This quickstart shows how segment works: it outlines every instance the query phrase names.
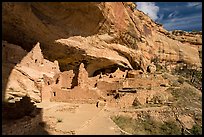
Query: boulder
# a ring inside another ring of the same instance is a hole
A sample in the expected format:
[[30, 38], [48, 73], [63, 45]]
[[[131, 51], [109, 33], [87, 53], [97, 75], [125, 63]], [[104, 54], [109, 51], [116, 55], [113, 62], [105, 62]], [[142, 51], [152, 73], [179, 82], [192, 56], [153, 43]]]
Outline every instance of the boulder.
[[147, 68], [147, 72], [152, 73], [154, 73], [156, 71], [156, 67], [152, 62]]
[[97, 108], [101, 108], [105, 106], [106, 104], [106, 102], [104, 101], [99, 100], [98, 102], [97, 100], [96, 106]]

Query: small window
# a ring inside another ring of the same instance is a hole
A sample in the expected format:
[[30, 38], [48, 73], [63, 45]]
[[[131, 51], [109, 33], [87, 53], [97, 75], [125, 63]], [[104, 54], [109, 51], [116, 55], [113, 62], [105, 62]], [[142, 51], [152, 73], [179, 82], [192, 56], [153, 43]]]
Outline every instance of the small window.
[[48, 85], [50, 85], [50, 82], [48, 80]]
[[178, 60], [177, 63], [182, 63], [182, 61], [180, 60]]
[[57, 85], [59, 82], [59, 78], [57, 78], [56, 83]]
[[53, 96], [56, 96], [56, 92], [53, 92]]
[[37, 59], [35, 59], [35, 63], [37, 63]]

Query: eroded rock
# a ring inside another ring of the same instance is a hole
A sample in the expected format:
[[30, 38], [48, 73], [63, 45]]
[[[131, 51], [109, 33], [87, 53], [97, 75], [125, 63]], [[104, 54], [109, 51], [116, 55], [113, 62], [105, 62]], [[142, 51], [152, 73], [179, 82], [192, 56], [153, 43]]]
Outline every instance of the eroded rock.
[[[110, 70], [112, 74], [107, 77], [115, 77], [122, 78], [126, 77], [125, 70], [141, 70], [146, 73], [147, 67], [152, 74], [155, 70], [155, 66], [151, 64], [151, 60], [157, 58], [158, 63], [161, 62], [175, 64], [179, 61], [197, 67], [201, 67], [198, 49], [195, 44], [202, 44], [201, 38], [202, 34], [185, 33], [179, 34], [175, 33], [171, 33], [166, 30], [160, 25], [151, 20], [146, 14], [134, 8], [137, 6], [132, 3], [116, 2], [111, 2], [65, 3], [61, 2], [51, 3], [13, 3], [5, 2], [2, 7], [3, 15], [2, 14], [3, 24], [3, 39], [11, 43], [16, 44], [22, 47], [17, 49], [13, 48], [3, 48], [3, 57], [6, 63], [3, 63], [3, 74], [12, 75], [8, 78], [4, 78], [4, 89], [15, 88], [10, 85], [13, 85], [20, 88], [16, 91], [28, 92], [24, 90], [29, 88], [29, 92], [38, 94], [43, 86], [43, 78], [45, 74], [50, 80], [47, 79], [50, 84], [57, 80], [57, 75], [62, 71], [71, 71], [80, 66], [79, 74], [75, 73], [74, 81], [70, 73], [70, 80], [65, 82], [67, 85], [61, 87], [68, 88], [73, 87], [78, 85], [82, 87], [89, 85], [93, 86], [97, 82], [91, 83], [88, 77], [95, 76], [96, 72], [102, 70]], [[117, 67], [124, 70], [120, 74], [114, 74], [113, 72]], [[25, 80], [16, 80], [21, 75], [25, 76]], [[129, 81], [123, 83], [134, 86], [133, 82]], [[34, 86], [29, 87], [25, 82], [30, 83]], [[10, 68], [10, 71], [6, 71], [4, 68]], [[181, 42], [182, 37], [186, 40]], [[39, 42], [34, 48], [32, 46]], [[12, 49], [9, 54], [9, 49]], [[14, 78], [14, 83], [8, 81], [13, 81]], [[85, 63], [80, 65], [81, 62]], [[191, 40], [195, 38], [197, 40]], [[8, 46], [14, 46], [10, 44]], [[11, 71], [14, 67], [14, 71]], [[72, 78], [72, 84], [70, 82]]]
[[[18, 46], [16, 45], [12, 45], [14, 50], [16, 51], [12, 52], [9, 52], [9, 50], [5, 48], [5, 52], [10, 54], [5, 54], [4, 54], [3, 58], [5, 59], [3, 63], [3, 68], [4, 70], [8, 69], [6, 67], [10, 65], [9, 58], [6, 56], [14, 56], [16, 60], [17, 63], [12, 66], [10, 74], [5, 74], [7, 73], [3, 72], [3, 78], [9, 80], [5, 84], [6, 87], [3, 95], [3, 99], [6, 100], [12, 101], [18, 100], [22, 97], [28, 94], [33, 101], [37, 102], [41, 102], [41, 94], [42, 84], [45, 82], [48, 84], [52, 84], [53, 82], [52, 78], [55, 74], [60, 72], [59, 67], [58, 65], [57, 67], [57, 63], [55, 60], [55, 63], [49, 61], [45, 59], [44, 58], [41, 52], [40, 45], [38, 42], [29, 53], [26, 52]], [[46, 81], [42, 81], [44, 77]], [[24, 57], [23, 55], [19, 53], [23, 53]], [[7, 45], [6, 43], [3, 44]]]
[[[134, 3], [112, 2], [107, 2], [69, 3], [58, 2], [56, 3], [19, 3], [21, 4], [5, 2], [7, 3], [3, 3], [3, 39], [19, 45], [28, 50], [32, 48], [32, 45], [38, 41], [42, 44], [42, 50], [47, 59], [52, 60], [58, 60], [61, 70], [69, 70], [80, 64], [83, 60], [87, 60], [87, 69], [89, 76], [93, 75], [94, 71], [116, 64], [122, 67], [137, 69], [139, 67], [145, 72], [150, 63], [150, 60], [156, 57], [160, 57], [159, 60], [163, 60], [167, 62], [174, 62], [182, 60], [186, 63], [195, 65], [199, 68], [201, 65], [198, 54], [198, 49], [194, 46], [196, 40], [198, 45], [202, 43], [201, 38], [202, 34], [185, 34], [185, 38], [187, 42], [181, 42], [180, 35], [172, 34], [153, 21], [144, 13], [134, 8], [136, 7]], [[68, 64], [69, 69], [66, 68]]]

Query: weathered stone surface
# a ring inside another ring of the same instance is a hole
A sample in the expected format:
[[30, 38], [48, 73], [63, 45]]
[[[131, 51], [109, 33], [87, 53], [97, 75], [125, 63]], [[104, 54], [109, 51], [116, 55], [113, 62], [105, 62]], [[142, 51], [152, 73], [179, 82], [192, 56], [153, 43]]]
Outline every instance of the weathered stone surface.
[[59, 85], [61, 89], [71, 89], [72, 87], [72, 80], [75, 74], [74, 75], [73, 70], [69, 70], [71, 71], [65, 71], [61, 73], [60, 72], [59, 79], [57, 79], [55, 84]]
[[[59, 66], [57, 66], [57, 62], [54, 63], [44, 59], [43, 55], [42, 55], [39, 43], [28, 53], [26, 52], [18, 46], [16, 45], [12, 45], [14, 51], [13, 52], [9, 52], [9, 48], [6, 48], [9, 44], [5, 42], [3, 42], [5, 46], [5, 50], [4, 48], [6, 54], [4, 54], [3, 59], [4, 59], [3, 66], [3, 70], [4, 70], [8, 69], [6, 67], [11, 63], [9, 60], [8, 56], [15, 56], [14, 61], [19, 62], [15, 64], [11, 70], [10, 74], [5, 75], [7, 74], [3, 71], [3, 79], [7, 79], [7, 83], [5, 83], [5, 89], [3, 97], [4, 100], [15, 101], [13, 100], [18, 100], [23, 96], [27, 94], [30, 96], [33, 101], [37, 102], [41, 102], [41, 91], [43, 80], [45, 77], [45, 81], [50, 84], [53, 82], [52, 77], [56, 74], [54, 73], [60, 72], [59, 70]], [[23, 53], [24, 57], [21, 57]]]
[[[68, 88], [78, 85], [82, 87], [86, 85], [96, 85], [91, 83], [88, 77], [94, 76], [95, 72], [105, 70], [109, 70], [113, 71], [117, 68], [121, 68], [121, 70], [140, 70], [146, 73], [148, 66], [152, 74], [155, 70], [155, 66], [151, 65], [151, 60], [155, 59], [159, 62], [173, 62], [182, 61], [187, 64], [193, 65], [197, 67], [201, 67], [199, 52], [202, 42], [201, 38], [202, 34], [198, 33], [186, 33], [169, 32], [160, 25], [151, 20], [148, 16], [139, 10], [135, 9], [136, 5], [130, 2], [99, 2], [77, 3], [73, 2], [69, 3], [60, 2], [52, 3], [15, 3], [5, 2], [2, 7], [3, 15], [2, 14], [3, 24], [3, 39], [11, 43], [21, 46], [23, 48], [14, 48], [14, 46], [5, 42], [9, 46], [3, 46], [3, 57], [5, 60], [3, 64], [3, 75], [7, 75], [8, 77], [3, 76], [3, 89], [18, 87], [17, 91], [28, 92], [37, 98], [43, 85], [43, 75], [47, 76], [47, 83], [50, 82], [50, 84], [57, 80], [57, 76], [63, 74], [59, 71], [71, 71], [80, 66], [79, 74], [74, 73], [78, 79], [73, 79], [70, 73], [70, 79], [63, 84], [62, 88]], [[108, 77], [116, 77], [121, 78], [125, 77], [126, 73], [116, 74], [117, 71]], [[24, 77], [19, 81], [17, 77]], [[39, 42], [33, 49], [33, 47], [39, 40]], [[4, 68], [10, 68], [9, 72]], [[73, 85], [75, 81], [77, 85]], [[9, 78], [10, 73], [12, 74]]]
[[168, 37], [170, 37], [177, 40], [182, 42], [185, 43], [189, 43], [193, 45], [202, 45], [202, 31], [200, 32], [187, 32], [179, 30], [175, 30], [170, 33], [173, 34]]
[[143, 72], [140, 70], [131, 70], [127, 72], [127, 78], [131, 78], [142, 77]]
[[[102, 68], [106, 68], [114, 64], [124, 67], [137, 69], [140, 68], [144, 71], [146, 71], [151, 59], [158, 57], [161, 60], [175, 62], [181, 60], [187, 63], [200, 67], [201, 65], [198, 54], [198, 50], [196, 46], [193, 46], [197, 40], [197, 45], [202, 43], [200, 34], [196, 36], [193, 34], [185, 35], [186, 42], [181, 42], [179, 36], [175, 38], [160, 25], [151, 20], [145, 13], [133, 8], [136, 7], [133, 3], [111, 2], [65, 3], [61, 2], [55, 3], [20, 3], [20, 4], [6, 2], [8, 3], [3, 3], [3, 39], [20, 45], [25, 49], [29, 50], [33, 44], [37, 41], [41, 42], [43, 52], [49, 60], [58, 60], [62, 70], [69, 70], [80, 64], [83, 59], [88, 63], [84, 64], [90, 77], [95, 71]], [[66, 68], [68, 64], [69, 69]], [[190, 40], [195, 38], [196, 40]]]
[[[69, 47], [77, 48], [79, 51], [83, 51], [83, 53], [79, 54], [78, 52], [72, 53], [75, 54], [75, 58], [80, 58], [80, 60], [87, 60], [87, 71], [89, 74], [89, 76], [92, 76], [95, 71], [99, 69], [105, 68], [111, 66], [115, 64], [117, 64], [123, 67], [132, 68], [132, 67], [129, 62], [125, 57], [119, 55], [119, 54], [117, 51], [123, 52], [128, 55], [130, 52], [128, 48], [124, 46], [117, 44], [111, 44], [111, 45], [99, 40], [96, 36], [84, 38], [79, 36], [78, 37], [74, 37], [67, 39], [62, 39], [55, 41], [58, 43], [65, 46], [68, 45], [69, 45]], [[95, 42], [98, 41], [97, 43]]]
[[112, 74], [113, 78], [125, 78], [125, 74], [128, 72], [125, 72], [121, 71], [119, 68]]
[[82, 62], [79, 67], [78, 81], [78, 86], [82, 87], [83, 88], [87, 86], [89, 81], [88, 78], [88, 74], [85, 68], [84, 69], [84, 65]]
[[101, 108], [105, 106], [106, 104], [106, 102], [104, 101], [99, 100], [98, 102], [97, 100], [96, 107]]
[[182, 124], [186, 127], [184, 128], [191, 129], [195, 123], [193, 119], [189, 116], [185, 115], [181, 115], [181, 117], [180, 115], [178, 119], [182, 122]]

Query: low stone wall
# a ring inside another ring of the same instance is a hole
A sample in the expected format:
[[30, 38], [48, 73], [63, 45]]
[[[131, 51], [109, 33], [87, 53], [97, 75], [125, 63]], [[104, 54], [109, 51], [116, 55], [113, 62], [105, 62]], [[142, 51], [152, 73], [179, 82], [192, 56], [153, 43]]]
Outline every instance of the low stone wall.
[[61, 100], [57, 99], [52, 99], [49, 101], [54, 102], [64, 102], [68, 103], [81, 104], [96, 104], [98, 100], [90, 99], [68, 99], [64, 100], [66, 99], [63, 100], [59, 99]]
[[108, 90], [116, 90], [120, 88], [122, 88], [122, 84], [118, 82], [114, 82], [116, 81], [112, 82], [100, 81], [97, 82], [97, 87], [98, 89], [107, 91]]
[[96, 103], [98, 99], [100, 99], [99, 95], [94, 91], [84, 88], [77, 87], [77, 88], [67, 90], [63, 90], [55, 88], [54, 87], [52, 92], [54, 93], [51, 98], [50, 101], [60, 102], [77, 103]]
[[2, 135], [29, 135], [34, 133], [39, 125], [40, 122], [42, 122], [42, 117], [41, 110], [35, 117], [25, 116], [23, 118], [14, 120], [8, 120], [3, 122], [2, 125]]

